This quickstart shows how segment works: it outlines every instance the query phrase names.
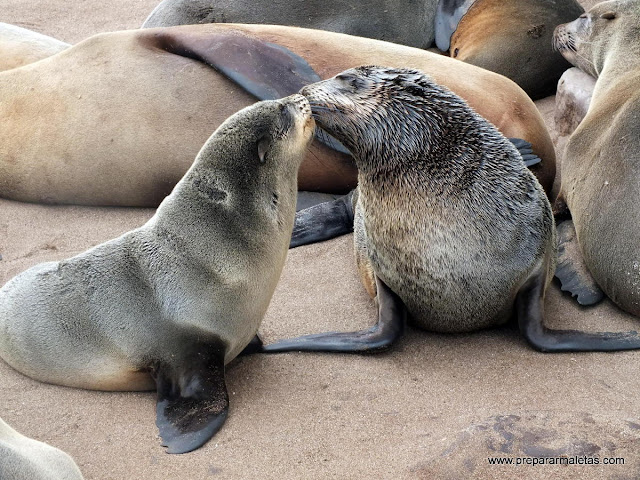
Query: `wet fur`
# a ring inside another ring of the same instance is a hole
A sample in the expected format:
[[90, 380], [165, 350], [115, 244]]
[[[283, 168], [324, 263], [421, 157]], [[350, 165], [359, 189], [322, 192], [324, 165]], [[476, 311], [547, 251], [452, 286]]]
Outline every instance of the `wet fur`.
[[524, 164], [515, 147], [490, 124], [477, 114], [459, 97], [417, 70], [376, 67], [360, 67], [306, 88], [301, 92], [309, 98], [317, 123], [334, 135], [352, 151], [360, 173], [354, 225], [356, 257], [365, 287], [371, 292], [371, 270], [405, 302], [412, 322], [426, 329], [447, 332], [469, 331], [504, 323], [509, 319], [516, 295], [522, 286], [543, 263], [551, 274], [555, 266], [556, 242], [550, 206], [540, 185]]

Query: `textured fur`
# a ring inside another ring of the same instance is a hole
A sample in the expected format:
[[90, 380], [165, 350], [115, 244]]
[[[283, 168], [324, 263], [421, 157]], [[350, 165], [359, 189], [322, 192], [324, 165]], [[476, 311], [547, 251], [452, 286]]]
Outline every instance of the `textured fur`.
[[375, 67], [360, 67], [342, 73], [334, 78], [305, 88], [302, 93], [308, 97], [318, 124], [334, 135], [353, 152], [359, 171], [359, 183], [354, 225], [356, 256], [363, 283], [370, 293], [374, 292], [372, 271], [403, 300], [414, 323], [426, 329], [447, 332], [469, 331], [504, 323], [510, 316], [516, 295], [524, 283], [545, 263], [552, 274], [555, 257], [555, 232], [549, 203], [539, 183], [526, 167], [514, 146], [489, 123], [477, 114], [459, 97], [416, 70]]
[[[517, 85], [502, 76], [437, 54], [395, 44], [330, 32], [270, 25], [209, 24], [107, 33], [92, 37], [59, 54], [30, 65], [0, 73], [0, 118], [7, 120], [0, 122], [0, 196], [20, 201], [98, 205], [157, 206], [184, 174], [211, 132], [233, 113], [255, 102], [255, 98], [204, 62], [201, 57], [192, 58], [185, 50], [190, 46], [205, 54], [225, 47], [239, 35], [279, 45], [304, 58], [321, 78], [328, 78], [348, 68], [375, 62], [427, 71], [438, 81], [460, 95], [507, 136], [526, 139], [543, 162], [532, 168], [549, 193], [555, 176], [555, 152], [543, 120], [535, 105]], [[313, 142], [299, 171], [299, 189], [328, 192], [346, 192], [355, 187], [357, 171], [350, 157]]]
[[[0, 356], [17, 370], [40, 381], [90, 389], [129, 390], [153, 388], [148, 370], [158, 363], [169, 364], [192, 344], [214, 338], [225, 346], [225, 363], [234, 358], [255, 335], [283, 268], [295, 213], [297, 171], [314, 130], [307, 101], [300, 94], [280, 101], [258, 103], [229, 118], [211, 137], [188, 172], [145, 225], [68, 260], [40, 264], [13, 278], [0, 291]], [[266, 148], [264, 163], [259, 160], [259, 152]]]
[[44, 443], [25, 437], [14, 430], [0, 418], [0, 479], [7, 480], [83, 480], [82, 474], [71, 457], [60, 450]]
[[253, 0], [163, 0], [143, 23], [143, 28], [205, 23], [226, 23], [275, 24], [319, 29], [377, 39], [420, 48], [429, 48], [434, 40], [434, 23], [437, 0], [423, 0], [416, 2], [409, 0], [362, 0], [346, 2], [342, 0], [290, 0], [274, 2]]
[[554, 93], [560, 76], [570, 66], [560, 54], [553, 52], [551, 43], [555, 26], [570, 20], [581, 14], [584, 10], [576, 0], [476, 0], [461, 19], [455, 31], [451, 36], [450, 55], [457, 59], [498, 73], [511, 79], [524, 89], [532, 98], [537, 99]]
[[640, 93], [637, 88], [640, 83], [640, 5], [634, 1], [609, 1], [595, 5], [585, 16], [557, 28], [554, 44], [571, 63], [597, 78], [593, 96], [586, 116], [569, 139], [562, 167], [561, 195], [570, 210], [585, 263], [598, 284], [619, 307], [640, 317], [640, 213], [638, 206], [640, 195], [640, 116]]
[[19, 27], [4, 23], [0, 23], [0, 71], [8, 70], [32, 63], [60, 52], [70, 47], [70, 45], [48, 36]]

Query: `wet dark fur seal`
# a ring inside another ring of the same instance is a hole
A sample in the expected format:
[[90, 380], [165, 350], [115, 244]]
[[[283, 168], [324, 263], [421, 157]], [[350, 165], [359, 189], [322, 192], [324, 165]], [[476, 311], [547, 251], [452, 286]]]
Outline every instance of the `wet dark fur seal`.
[[417, 70], [369, 66], [348, 70], [331, 79], [304, 88], [301, 93], [309, 99], [317, 122], [352, 151], [359, 171], [359, 185], [354, 196], [355, 211], [354, 236], [356, 261], [363, 284], [372, 297], [377, 295], [379, 310], [378, 325], [361, 332], [310, 335], [264, 347], [265, 351], [307, 350], [312, 351], [360, 351], [386, 348], [402, 334], [405, 311], [413, 325], [439, 332], [467, 332], [503, 324], [515, 313], [522, 333], [533, 346], [541, 351], [606, 350], [640, 348], [640, 339], [635, 332], [624, 334], [592, 333], [547, 329], [543, 323], [544, 293], [553, 275], [556, 258], [556, 237], [551, 207], [541, 187], [513, 145], [492, 125], [473, 111], [462, 99]]
[[449, 52], [451, 57], [501, 74], [511, 79], [524, 89], [532, 98], [537, 99], [554, 93], [559, 78], [570, 65], [563, 57], [552, 49], [553, 29], [559, 24], [573, 19], [585, 11], [576, 0], [440, 0], [436, 20], [436, 43], [439, 49]]
[[163, 0], [152, 12], [143, 24], [142, 28], [174, 26], [187, 24], [220, 23], [274, 24], [318, 29], [376, 39], [419, 48], [429, 48], [434, 40], [434, 22], [437, 0], [422, 0], [418, 2], [410, 0], [375, 0], [348, 2], [341, 0], [290, 0], [274, 2], [255, 0]]
[[18, 371], [40, 381], [74, 387], [104, 390], [133, 390], [158, 389], [157, 424], [168, 453], [185, 453], [205, 443], [223, 425], [229, 407], [223, 367], [243, 350], [255, 336], [283, 268], [295, 213], [297, 171], [313, 134], [314, 124], [307, 100], [299, 94], [279, 101], [267, 101], [245, 108], [225, 121], [208, 140], [188, 172], [145, 225], [67, 260], [37, 265], [10, 280], [0, 291], [0, 357]]
[[45, 443], [23, 436], [0, 419], [0, 479], [13, 480], [83, 480], [83, 476], [72, 458], [64, 452]]
[[575, 227], [577, 239], [586, 266], [597, 283], [614, 303], [629, 313], [640, 316], [640, 214], [638, 207], [640, 196], [640, 90], [640, 49], [638, 41], [640, 26], [640, 3], [633, 1], [606, 1], [598, 4], [574, 21], [557, 27], [555, 37], [555, 46], [571, 63], [597, 79], [587, 114], [569, 138], [563, 160], [559, 204], [566, 203]]

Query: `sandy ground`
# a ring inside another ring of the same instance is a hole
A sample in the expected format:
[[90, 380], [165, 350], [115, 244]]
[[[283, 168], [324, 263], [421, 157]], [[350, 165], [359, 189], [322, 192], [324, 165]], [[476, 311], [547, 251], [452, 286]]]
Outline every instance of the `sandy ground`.
[[[247, 357], [234, 361], [226, 371], [232, 406], [227, 424], [203, 449], [182, 456], [166, 455], [160, 446], [155, 425], [155, 394], [92, 392], [47, 385], [26, 378], [0, 361], [0, 417], [22, 433], [60, 448], [73, 456], [87, 479], [403, 478], [519, 478], [634, 479], [640, 477], [640, 418], [639, 377], [640, 352], [545, 355], [533, 351], [511, 327], [466, 335], [436, 335], [412, 329], [389, 353], [368, 356], [291, 354]], [[303, 333], [361, 328], [375, 322], [376, 311], [356, 277], [350, 235], [322, 244], [292, 250], [260, 333], [268, 341]], [[153, 214], [152, 210], [40, 206], [0, 200], [0, 286], [20, 271], [42, 261], [66, 258], [141, 224]], [[1, 0], [0, 21], [17, 24], [74, 43], [95, 32], [139, 27], [157, 0], [78, 0], [71, 2], [32, 0]], [[549, 326], [595, 330], [637, 330], [639, 320], [622, 313], [608, 302], [591, 309], [580, 308], [554, 285], [547, 294], [546, 316]], [[491, 466], [487, 459], [493, 456], [539, 458], [559, 455], [598, 458], [600, 466]], [[553, 118], [553, 98], [538, 103], [546, 118]], [[609, 457], [624, 457], [624, 466], [601, 465]]]

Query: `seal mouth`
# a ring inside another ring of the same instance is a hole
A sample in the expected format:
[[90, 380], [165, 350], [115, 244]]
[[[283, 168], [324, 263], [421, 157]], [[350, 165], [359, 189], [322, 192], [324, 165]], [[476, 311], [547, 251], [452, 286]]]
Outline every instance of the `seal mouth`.
[[561, 53], [568, 51], [576, 53], [576, 41], [575, 37], [572, 32], [568, 31], [565, 24], [562, 24], [555, 27], [552, 43], [553, 50]]

